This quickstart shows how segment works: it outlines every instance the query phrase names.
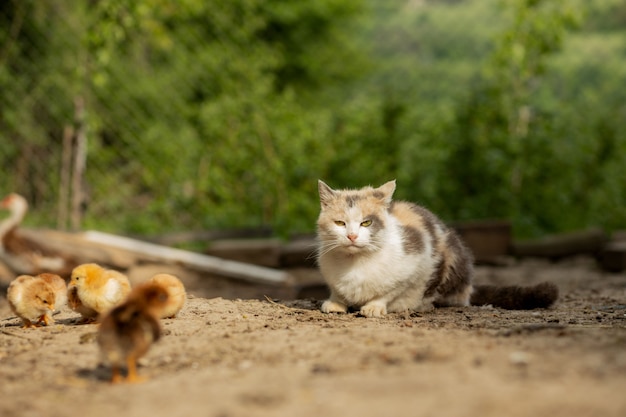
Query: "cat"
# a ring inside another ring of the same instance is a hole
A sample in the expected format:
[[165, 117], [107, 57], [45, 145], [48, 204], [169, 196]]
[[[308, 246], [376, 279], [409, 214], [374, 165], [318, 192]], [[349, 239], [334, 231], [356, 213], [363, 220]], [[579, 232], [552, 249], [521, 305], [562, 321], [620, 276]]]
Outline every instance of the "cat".
[[345, 313], [350, 308], [359, 309], [360, 314], [366, 317], [381, 317], [389, 312], [428, 311], [437, 306], [461, 306], [489, 304], [507, 309], [529, 309], [550, 307], [558, 298], [558, 288], [549, 282], [530, 287], [507, 286], [503, 287], [472, 285], [473, 255], [455, 231], [447, 226], [432, 212], [416, 204], [391, 199], [397, 185], [394, 179], [377, 188], [368, 186], [358, 190], [334, 190], [319, 179], [318, 184], [321, 209], [317, 224], [318, 248], [317, 259], [320, 270], [330, 290], [330, 297], [321, 304], [321, 311], [325, 313]]

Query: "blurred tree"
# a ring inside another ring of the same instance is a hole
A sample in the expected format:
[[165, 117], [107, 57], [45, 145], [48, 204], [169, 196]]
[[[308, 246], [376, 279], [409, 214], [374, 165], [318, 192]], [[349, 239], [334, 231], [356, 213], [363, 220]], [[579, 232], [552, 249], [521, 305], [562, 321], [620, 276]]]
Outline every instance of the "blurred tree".
[[[99, 143], [92, 147], [91, 161], [99, 167], [93, 174], [107, 170], [112, 158], [124, 158], [123, 168], [113, 174], [122, 185], [119, 195], [93, 195], [103, 211], [120, 210], [131, 200], [163, 223], [185, 228], [200, 224], [207, 227], [273, 224], [281, 230], [308, 228], [316, 210], [312, 204], [302, 204], [314, 193], [316, 172], [320, 170], [326, 153], [320, 147], [329, 134], [329, 113], [322, 103], [311, 104], [308, 99], [315, 90], [354, 75], [356, 68], [342, 63], [356, 61], [343, 31], [344, 23], [359, 11], [359, 1], [326, 0], [313, 3], [245, 0], [218, 1], [124, 0], [100, 0], [92, 17], [88, 37], [97, 121]], [[131, 220], [124, 228], [143, 233], [152, 226]], [[97, 220], [99, 210], [91, 210]], [[133, 126], [122, 131], [119, 126]]]
[[623, 1], [484, 0], [432, 1], [321, 0], [313, 2], [274, 0], [100, 0], [89, 2], [13, 0], [0, 3], [0, 156], [6, 175], [0, 176], [0, 191], [22, 191], [33, 204], [32, 222], [49, 226], [55, 217], [64, 127], [74, 124], [76, 99], [85, 100], [88, 142], [86, 185], [89, 198], [83, 226], [133, 233], [155, 233], [178, 229], [272, 225], [283, 233], [312, 230], [318, 209], [316, 181], [319, 177], [338, 187], [355, 187], [399, 179], [397, 197], [421, 202], [449, 220], [491, 217], [511, 217], [517, 234], [528, 235], [598, 225], [613, 229], [624, 228], [626, 197], [620, 174], [626, 163], [626, 131], [620, 126], [626, 115], [624, 15]]
[[[558, 169], [558, 160], [553, 141], [561, 139], [552, 137], [552, 115], [545, 112], [535, 95], [544, 80], [547, 60], [561, 49], [566, 33], [580, 23], [580, 10], [574, 3], [560, 4], [547, 0], [517, 0], [506, 5], [512, 12], [509, 28], [500, 35], [481, 76], [465, 102], [459, 106], [454, 126], [454, 147], [447, 162], [447, 171], [451, 177], [448, 199], [463, 201], [451, 215], [455, 218], [463, 219], [490, 216], [514, 218], [518, 234], [534, 234], [539, 229], [556, 229], [553, 216], [539, 213], [545, 209], [546, 185], [554, 182], [552, 177]], [[549, 194], [568, 191], [551, 189]], [[523, 230], [530, 226], [532, 230]]]
[[[19, 190], [30, 200], [33, 205], [42, 209], [40, 214], [42, 222], [50, 222], [55, 218], [56, 208], [54, 204], [58, 190], [61, 146], [64, 124], [73, 122], [73, 95], [78, 91], [80, 86], [75, 79], [77, 58], [76, 51], [66, 47], [76, 36], [73, 19], [49, 32], [49, 13], [52, 9], [64, 14], [69, 6], [63, 1], [38, 2], [31, 0], [13, 0], [0, 3], [0, 99], [0, 120], [1, 144], [0, 161], [6, 173], [0, 177], [0, 190]], [[54, 99], [62, 96], [70, 96], [68, 101]]]

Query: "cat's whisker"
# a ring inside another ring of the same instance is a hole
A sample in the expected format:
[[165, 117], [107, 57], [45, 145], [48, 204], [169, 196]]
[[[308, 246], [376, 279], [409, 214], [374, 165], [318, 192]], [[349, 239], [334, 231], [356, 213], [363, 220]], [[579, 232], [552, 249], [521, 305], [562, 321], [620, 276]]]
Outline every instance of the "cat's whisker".
[[308, 261], [309, 260], [317, 260], [317, 259], [319, 255], [319, 249], [321, 242], [317, 242], [316, 244], [311, 244], [310, 247], [310, 253], [304, 258]]
[[318, 258], [319, 254], [319, 253], [318, 249], [314, 249], [310, 254], [305, 257], [305, 260], [309, 261], [310, 260], [315, 260]]
[[325, 242], [319, 247], [318, 248], [318, 252], [317, 254], [318, 258], [325, 255], [334, 250], [340, 247], [340, 245], [335, 242]]

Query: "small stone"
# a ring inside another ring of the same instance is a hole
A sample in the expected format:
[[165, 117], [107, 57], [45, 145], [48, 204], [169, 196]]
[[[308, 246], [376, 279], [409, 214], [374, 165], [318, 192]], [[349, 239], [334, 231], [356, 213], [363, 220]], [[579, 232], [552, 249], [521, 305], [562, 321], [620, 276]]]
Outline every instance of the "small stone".
[[520, 367], [525, 367], [526, 365], [527, 367], [530, 362], [530, 356], [528, 353], [520, 351], [514, 351], [509, 354], [509, 361], [512, 365]]

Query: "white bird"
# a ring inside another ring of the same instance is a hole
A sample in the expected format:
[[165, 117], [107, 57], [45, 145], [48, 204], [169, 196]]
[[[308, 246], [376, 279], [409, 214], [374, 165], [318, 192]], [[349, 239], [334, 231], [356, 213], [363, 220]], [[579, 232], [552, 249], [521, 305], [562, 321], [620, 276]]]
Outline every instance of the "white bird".
[[0, 207], [10, 211], [10, 215], [0, 223], [0, 259], [17, 274], [24, 274], [35, 275], [45, 272], [50, 272], [64, 276], [70, 273], [76, 262], [69, 257], [42, 245], [42, 244], [19, 234], [18, 229], [28, 210], [28, 204], [25, 198], [18, 194], [12, 193], [0, 201]]

